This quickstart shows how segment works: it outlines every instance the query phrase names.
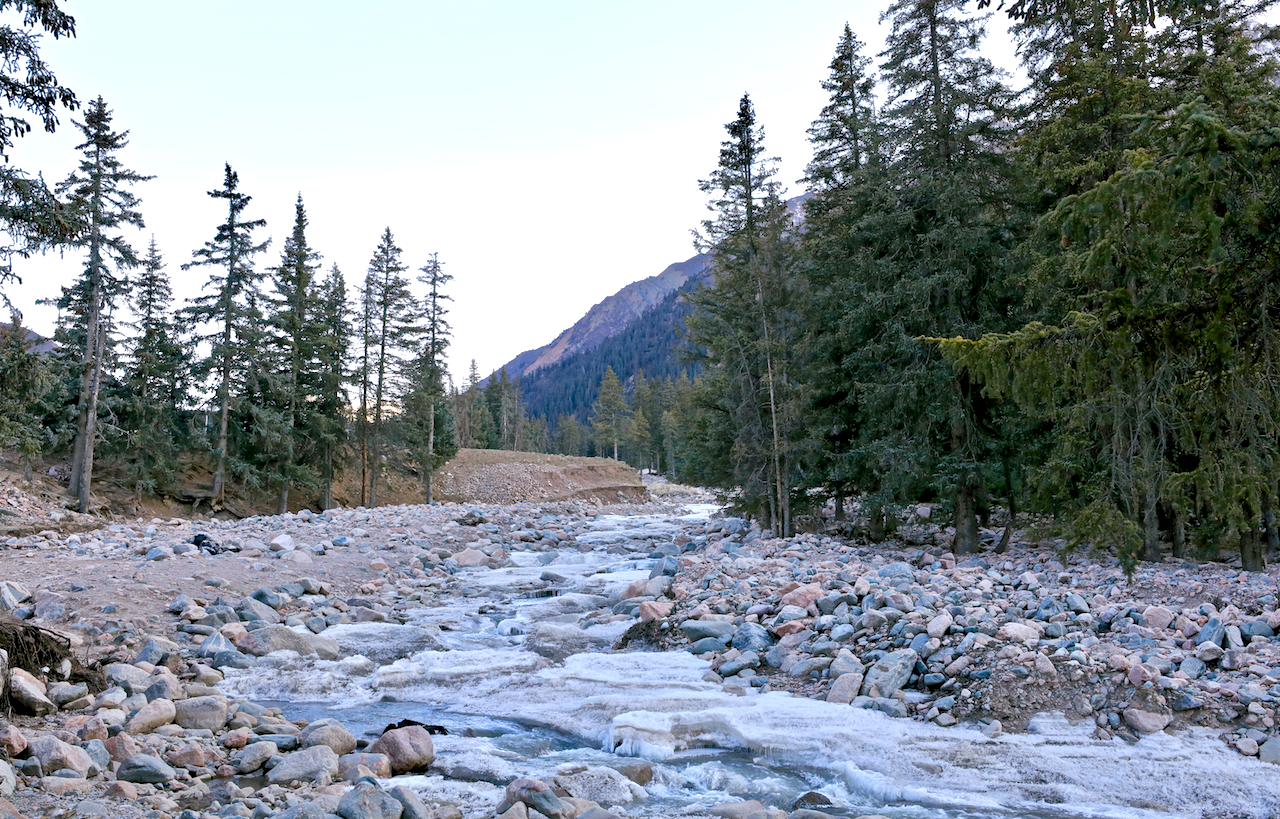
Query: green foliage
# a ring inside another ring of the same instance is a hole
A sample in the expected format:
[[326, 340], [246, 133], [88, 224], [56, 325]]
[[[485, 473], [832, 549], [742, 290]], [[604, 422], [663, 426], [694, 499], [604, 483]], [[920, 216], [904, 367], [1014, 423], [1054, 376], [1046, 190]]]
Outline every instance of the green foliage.
[[41, 428], [37, 405], [32, 396], [39, 396], [49, 387], [51, 377], [45, 360], [30, 350], [30, 340], [18, 314], [13, 312], [9, 324], [0, 326], [0, 448], [17, 450], [29, 472], [33, 461], [42, 451]]
[[590, 421], [597, 445], [604, 453], [611, 453], [611, 457], [617, 459], [626, 429], [629, 414], [621, 383], [616, 375], [610, 367], [601, 381], [597, 399], [593, 405]]

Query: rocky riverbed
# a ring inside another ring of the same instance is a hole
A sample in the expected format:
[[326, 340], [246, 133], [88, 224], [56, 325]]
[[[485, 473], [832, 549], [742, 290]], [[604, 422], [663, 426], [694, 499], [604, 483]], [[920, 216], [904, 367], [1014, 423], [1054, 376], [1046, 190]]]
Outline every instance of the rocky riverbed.
[[895, 817], [1097, 816], [1264, 817], [1280, 813], [1280, 745], [1275, 724], [1280, 675], [1276, 577], [1214, 564], [1146, 564], [1129, 580], [1109, 560], [1016, 542], [1008, 554], [957, 559], [945, 549], [949, 533], [919, 517], [891, 543], [869, 546], [819, 534], [782, 539], [716, 512], [703, 496], [670, 492], [650, 503], [607, 506], [585, 501], [496, 507], [451, 505], [340, 510], [233, 521], [140, 520], [68, 536], [52, 530], [8, 540], [0, 608], [68, 636], [77, 657], [106, 659], [104, 690], [64, 681], [66, 668], [12, 670], [9, 678], [15, 715], [0, 737], [11, 762], [0, 767], [1, 808], [16, 815], [393, 817], [700, 816], [809, 819], [877, 814]]

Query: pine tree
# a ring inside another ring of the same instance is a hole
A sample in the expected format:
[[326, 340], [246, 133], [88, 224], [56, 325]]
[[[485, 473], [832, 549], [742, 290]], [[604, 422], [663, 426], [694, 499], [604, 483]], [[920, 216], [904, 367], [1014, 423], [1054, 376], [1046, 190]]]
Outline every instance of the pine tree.
[[33, 461], [42, 451], [41, 428], [36, 397], [42, 394], [51, 385], [52, 379], [45, 361], [30, 349], [31, 343], [26, 329], [22, 326], [20, 314], [13, 310], [8, 325], [0, 325], [0, 448], [17, 451], [21, 458], [26, 480], [31, 480]]
[[183, 270], [207, 266], [224, 272], [212, 272], [204, 289], [213, 291], [192, 300], [184, 314], [198, 322], [215, 324], [216, 329], [200, 338], [210, 346], [209, 355], [197, 364], [196, 373], [202, 375], [215, 374], [218, 424], [214, 445], [215, 469], [212, 491], [214, 505], [224, 501], [229, 464], [245, 472], [237, 454], [231, 452], [230, 425], [233, 404], [250, 404], [260, 370], [257, 359], [262, 325], [260, 281], [263, 275], [254, 269], [253, 257], [267, 248], [269, 241], [255, 243], [252, 232], [265, 225], [265, 220], [245, 220], [242, 215], [252, 198], [239, 191], [239, 177], [227, 163], [225, 167], [223, 188], [207, 193], [211, 198], [225, 200], [228, 209], [226, 220], [217, 227], [214, 239], [192, 253], [193, 261], [183, 264]]
[[126, 226], [143, 227], [138, 198], [127, 189], [134, 184], [151, 178], [125, 168], [116, 155], [128, 145], [128, 132], [112, 131], [112, 113], [101, 96], [88, 105], [83, 122], [73, 122], [86, 139], [76, 147], [83, 155], [76, 171], [56, 187], [59, 194], [69, 195], [70, 205], [81, 214], [86, 227], [85, 233], [67, 244], [84, 250], [87, 255], [83, 278], [85, 309], [77, 404], [79, 414], [69, 493], [76, 497], [78, 512], [89, 511], [95, 448], [98, 436], [99, 401], [104, 375], [104, 361], [112, 344], [103, 317], [110, 314], [126, 288], [125, 272], [139, 264], [132, 247], [118, 231]]
[[171, 311], [172, 293], [160, 251], [153, 236], [131, 290], [131, 304], [136, 317], [128, 364], [123, 379], [127, 397], [122, 415], [127, 437], [125, 449], [125, 472], [134, 489], [135, 499], [169, 489], [175, 484], [183, 445], [187, 443], [180, 416], [187, 398], [188, 350], [182, 341]]
[[436, 253], [432, 253], [429, 263], [421, 268], [418, 280], [428, 287], [423, 313], [423, 341], [420, 351], [411, 368], [410, 390], [404, 401], [403, 420], [410, 449], [421, 470], [426, 503], [432, 503], [432, 473], [455, 453], [457, 447], [451, 436], [450, 447], [441, 448], [437, 441], [437, 423], [445, 423], [451, 409], [445, 399], [445, 374], [444, 355], [449, 343], [451, 328], [446, 318], [448, 311], [445, 303], [453, 299], [442, 290], [453, 277], [444, 271]]
[[322, 338], [330, 330], [318, 318], [318, 296], [314, 281], [321, 257], [308, 243], [306, 232], [308, 221], [300, 193], [295, 206], [295, 219], [291, 235], [284, 243], [280, 264], [270, 271], [274, 294], [267, 299], [270, 307], [268, 343], [278, 364], [267, 377], [281, 426], [278, 447], [270, 448], [266, 454], [272, 467], [272, 482], [278, 486], [277, 514], [287, 513], [290, 487], [295, 484], [306, 485], [313, 482], [316, 451], [311, 451], [312, 425], [310, 415], [321, 377], [321, 366], [318, 360]]
[[22, 170], [13, 163], [11, 155], [17, 139], [31, 132], [32, 126], [23, 113], [36, 116], [45, 132], [55, 132], [60, 108], [73, 112], [79, 104], [71, 88], [63, 86], [38, 51], [42, 32], [56, 39], [76, 36], [75, 18], [61, 9], [57, 0], [0, 0], [0, 11], [14, 10], [21, 18], [0, 27], [0, 99], [8, 109], [0, 119], [0, 217], [0, 228], [6, 236], [0, 247], [0, 305], [11, 307], [3, 288], [10, 281], [21, 283], [11, 264], [12, 256], [24, 257], [77, 239], [87, 227], [78, 211], [60, 200], [46, 185], [42, 177]]
[[316, 306], [316, 323], [321, 330], [315, 351], [318, 365], [317, 397], [312, 420], [313, 442], [320, 454], [320, 503], [322, 510], [334, 506], [332, 485], [340, 466], [338, 456], [345, 441], [348, 404], [347, 387], [351, 380], [347, 365], [352, 327], [344, 277], [335, 263], [320, 286]]
[[592, 407], [590, 422], [597, 441], [601, 447], [611, 450], [613, 459], [618, 459], [619, 447], [624, 435], [629, 414], [621, 383], [611, 367], [608, 367], [601, 382], [598, 397]]
[[[766, 157], [763, 129], [757, 125], [751, 98], [742, 96], [736, 119], [725, 126], [730, 138], [722, 143], [719, 165], [699, 187], [714, 197], [708, 206], [716, 217], [705, 221], [695, 240], [699, 249], [712, 255], [715, 285], [697, 290], [688, 298], [695, 308], [687, 323], [694, 346], [704, 351], [709, 377], [717, 386], [705, 392], [705, 412], [724, 422], [714, 425], [722, 434], [694, 439], [709, 452], [703, 463], [717, 469], [702, 476], [715, 486], [742, 488], [742, 505], [750, 512], [764, 512], [781, 533], [791, 531], [791, 490], [796, 464], [794, 443], [795, 391], [789, 375], [798, 327], [792, 322], [796, 256], [791, 220], [781, 199], [782, 189], [774, 179], [777, 160]], [[731, 453], [727, 459], [711, 453]]]
[[[384, 417], [393, 402], [393, 396], [399, 396], [405, 357], [421, 332], [417, 324], [420, 312], [404, 275], [407, 269], [400, 261], [401, 249], [395, 245], [389, 226], [384, 232], [369, 264], [364, 296], [368, 318], [366, 343], [365, 412], [373, 412], [368, 425], [369, 463], [368, 507], [377, 505], [377, 488], [383, 455]], [[367, 404], [370, 388], [372, 392], [372, 405]]]

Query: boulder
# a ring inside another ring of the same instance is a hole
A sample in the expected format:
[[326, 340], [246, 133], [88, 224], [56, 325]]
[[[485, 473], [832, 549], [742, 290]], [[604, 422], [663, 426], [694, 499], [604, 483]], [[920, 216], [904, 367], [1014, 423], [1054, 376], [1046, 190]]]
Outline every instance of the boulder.
[[248, 632], [236, 645], [242, 652], [256, 656], [263, 656], [276, 651], [289, 650], [304, 656], [316, 653], [307, 637], [287, 626], [281, 625], [271, 625]]
[[168, 782], [176, 777], [175, 770], [158, 757], [143, 753], [135, 753], [121, 764], [115, 776], [118, 780], [127, 782], [157, 784]]
[[317, 745], [325, 745], [331, 748], [337, 755], [342, 756], [352, 753], [356, 748], [356, 738], [343, 726], [335, 721], [324, 720], [325, 724], [318, 725], [314, 722], [301, 732], [299, 736], [299, 744], [303, 747], [309, 747]]
[[1161, 731], [1171, 722], [1171, 717], [1167, 714], [1131, 706], [1125, 709], [1122, 716], [1125, 723], [1140, 733], [1148, 734]]
[[319, 745], [283, 755], [279, 763], [268, 772], [268, 783], [287, 785], [293, 782], [318, 783], [331, 781], [338, 768], [338, 757], [329, 746]]
[[174, 703], [175, 712], [174, 721], [183, 728], [217, 730], [226, 724], [228, 713], [228, 702], [224, 697], [215, 695], [188, 698]]
[[680, 624], [680, 629], [688, 639], [694, 642], [710, 637], [726, 643], [732, 638], [739, 628], [730, 622], [715, 620], [687, 620]]
[[48, 699], [45, 688], [40, 682], [27, 672], [19, 668], [13, 668], [9, 674], [9, 693], [11, 701], [19, 712], [41, 717], [58, 711], [58, 706]]
[[598, 767], [572, 774], [555, 777], [551, 782], [575, 798], [584, 799], [607, 805], [619, 805], [631, 803], [636, 797], [636, 789], [643, 790], [617, 771], [606, 767]]
[[539, 780], [528, 778], [518, 778], [508, 784], [505, 791], [505, 799], [499, 808], [522, 804], [537, 811], [550, 819], [573, 819], [573, 810], [556, 795], [547, 784]]
[[434, 747], [430, 734], [422, 726], [408, 726], [387, 731], [367, 749], [369, 753], [382, 754], [388, 757], [393, 773], [397, 775], [424, 769], [434, 760]]
[[245, 746], [237, 756], [236, 768], [240, 774], [249, 774], [262, 768], [270, 758], [279, 755], [279, 749], [275, 743], [267, 741], [258, 741]]
[[65, 742], [52, 736], [39, 736], [31, 739], [28, 743], [27, 750], [30, 756], [39, 760], [41, 764], [41, 770], [46, 776], [60, 770], [71, 770], [81, 777], [87, 777], [90, 770], [94, 765], [92, 759], [84, 749]]
[[916, 653], [910, 649], [902, 649], [888, 653], [882, 657], [866, 672], [862, 688], [862, 694], [873, 697], [890, 697], [907, 683], [914, 668], [917, 657]]
[[175, 703], [169, 699], [159, 698], [152, 701], [141, 707], [125, 725], [124, 730], [128, 733], [134, 735], [151, 732], [159, 727], [173, 722], [176, 715]]
[[336, 814], [343, 819], [400, 819], [404, 808], [401, 802], [375, 785], [367, 781], [356, 782], [354, 787], [341, 798], [336, 809]]

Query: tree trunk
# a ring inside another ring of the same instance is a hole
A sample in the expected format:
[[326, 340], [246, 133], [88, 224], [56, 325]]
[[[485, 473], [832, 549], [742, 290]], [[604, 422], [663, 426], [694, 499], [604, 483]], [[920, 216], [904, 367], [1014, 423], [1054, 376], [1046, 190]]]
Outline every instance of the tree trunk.
[[285, 515], [288, 511], [288, 505], [290, 490], [290, 485], [287, 481], [280, 483], [276, 515]]
[[1262, 546], [1262, 539], [1256, 526], [1250, 526], [1240, 532], [1240, 541], [1239, 546], [1243, 570], [1251, 572], [1261, 572], [1265, 570], [1265, 561]]
[[1268, 554], [1275, 554], [1280, 547], [1280, 527], [1277, 523], [1277, 517], [1274, 506], [1274, 497], [1269, 493], [1263, 493], [1261, 501], [1265, 530], [1265, 541]]
[[955, 520], [955, 533], [952, 550], [955, 555], [970, 554], [977, 552], [979, 543], [975, 493], [972, 484], [963, 480], [956, 488], [954, 496]]
[[1188, 550], [1186, 536], [1186, 523], [1185, 516], [1175, 507], [1172, 511], [1173, 516], [1172, 543], [1172, 554], [1175, 558], [1184, 559], [1188, 556]]
[[104, 335], [99, 328], [92, 372], [84, 439], [82, 469], [77, 494], [77, 511], [88, 514], [91, 500], [91, 486], [94, 458], [98, 401], [102, 371], [101, 363], [104, 352]]
[[220, 415], [217, 448], [217, 457], [213, 488], [213, 504], [220, 504], [224, 497], [229, 425], [229, 402], [231, 371], [231, 355], [232, 319], [229, 305], [225, 304], [221, 382], [219, 388]]
[[1146, 494], [1146, 501], [1144, 505], [1143, 518], [1144, 540], [1144, 560], [1158, 562], [1163, 559], [1163, 552], [1159, 536], [1160, 532], [1158, 520], [1156, 493], [1154, 485], [1150, 485]]
[[868, 537], [871, 543], [875, 544], [883, 542], [886, 535], [885, 518], [884, 506], [875, 503], [870, 509], [868, 513]]
[[834, 501], [835, 508], [834, 513], [836, 522], [842, 522], [846, 520], [844, 505], [845, 499], [843, 487], [836, 490]]
[[430, 396], [430, 405], [428, 411], [428, 441], [426, 462], [423, 466], [424, 471], [425, 501], [428, 505], [433, 502], [432, 491], [432, 476], [434, 469], [435, 410], [435, 401], [434, 396]]
[[321, 496], [320, 503], [322, 511], [329, 509], [333, 506], [332, 488], [333, 474], [333, 445], [327, 445], [325, 449], [322, 474]]

